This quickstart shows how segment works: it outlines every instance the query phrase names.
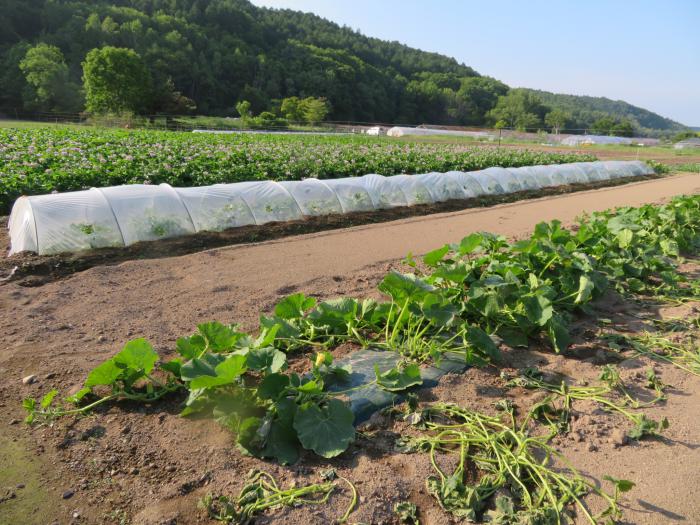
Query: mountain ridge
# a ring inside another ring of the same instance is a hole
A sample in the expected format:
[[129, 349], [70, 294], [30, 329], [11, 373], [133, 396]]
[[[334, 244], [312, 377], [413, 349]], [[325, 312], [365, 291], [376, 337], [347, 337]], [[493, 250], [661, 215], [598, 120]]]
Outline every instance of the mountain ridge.
[[[237, 101], [247, 100], [256, 114], [274, 107], [285, 97], [325, 97], [330, 103], [329, 119], [337, 121], [451, 124], [476, 126], [491, 125], [496, 121], [489, 113], [510, 90], [503, 82], [481, 74], [452, 57], [368, 36], [317, 15], [293, 10], [258, 7], [245, 0], [32, 0], [0, 0], [0, 107], [60, 111], [75, 110], [77, 106], [44, 101], [42, 105], [18, 66], [29, 49], [41, 42], [57, 48], [68, 72], [67, 79], [77, 88], [81, 82], [81, 64], [90, 49], [107, 46], [132, 48], [142, 57], [152, 78], [153, 89], [148, 102], [149, 112], [170, 112], [166, 104], [173, 90], [195, 102], [201, 114], [230, 115]], [[568, 108], [573, 124], [590, 127], [592, 117], [605, 115], [631, 120], [641, 133], [663, 133], [685, 128], [682, 124], [624, 102], [618, 105], [579, 99], [542, 92], [552, 107]], [[537, 124], [544, 127], [542, 110]]]

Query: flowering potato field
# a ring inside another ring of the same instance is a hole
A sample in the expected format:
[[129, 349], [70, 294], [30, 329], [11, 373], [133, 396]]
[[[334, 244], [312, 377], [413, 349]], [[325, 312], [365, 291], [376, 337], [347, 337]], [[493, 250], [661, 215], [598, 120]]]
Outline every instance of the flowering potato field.
[[262, 179], [297, 180], [307, 177], [331, 178], [357, 176], [373, 173], [388, 175], [394, 174], [476, 170], [494, 166], [510, 167], [596, 160], [592, 155], [550, 153], [522, 150], [501, 150], [450, 145], [395, 143], [382, 138], [346, 136], [234, 135], [205, 135], [152, 131], [35, 129], [31, 130], [1, 129], [0, 134], [0, 213], [7, 213], [17, 196], [135, 183], [166, 183], [183, 187]]

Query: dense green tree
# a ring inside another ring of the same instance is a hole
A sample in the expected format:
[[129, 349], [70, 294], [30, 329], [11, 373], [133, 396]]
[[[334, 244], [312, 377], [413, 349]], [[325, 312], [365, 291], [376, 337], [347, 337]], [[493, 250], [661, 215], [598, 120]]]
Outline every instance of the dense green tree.
[[177, 91], [171, 78], [167, 80], [154, 95], [154, 108], [157, 112], [178, 115], [183, 115], [193, 113], [197, 108], [196, 103], [190, 98], [185, 96], [179, 91]]
[[117, 114], [142, 112], [149, 107], [151, 100], [151, 78], [149, 72], [140, 56], [132, 49], [105, 46], [91, 50], [83, 63], [83, 77], [87, 111], [98, 114], [107, 113], [113, 113]]
[[27, 87], [26, 79], [19, 66], [20, 62], [24, 59], [28, 50], [31, 46], [25, 42], [21, 42], [11, 46], [0, 60], [0, 107], [17, 110], [23, 108], [24, 102], [22, 95], [26, 91]]
[[631, 122], [624, 120], [620, 120], [610, 129], [610, 134], [617, 136], [624, 137], [630, 137], [634, 136], [634, 128]]
[[280, 118], [270, 111], [262, 111], [259, 115], [248, 120], [247, 124], [254, 128], [279, 130], [280, 129], [286, 129], [290, 123], [286, 119]]
[[596, 120], [591, 127], [591, 131], [596, 134], [603, 135], [611, 135], [613, 127], [618, 123], [613, 117], [609, 116], [605, 116]]
[[249, 101], [245, 100], [237, 102], [235, 106], [236, 110], [241, 118], [245, 120], [252, 117], [251, 105]]
[[24, 108], [42, 111], [68, 111], [76, 107], [77, 95], [77, 86], [72, 85], [69, 79], [69, 71], [62, 53], [58, 47], [40, 43], [35, 46], [28, 48], [25, 55], [19, 63], [19, 67], [25, 78], [26, 84], [23, 90]]
[[554, 109], [560, 109], [570, 114], [571, 118], [567, 125], [569, 129], [582, 131], [591, 129], [596, 121], [607, 116], [615, 120], [621, 120], [628, 121], [636, 132], [653, 132], [653, 130], [661, 130], [676, 131], [685, 128], [678, 123], [647, 110], [640, 108], [619, 100], [613, 100], [603, 97], [578, 96], [561, 94], [556, 94], [543, 91], [528, 90], [539, 97], [544, 104]]
[[568, 122], [571, 118], [570, 114], [560, 109], [553, 109], [546, 114], [544, 120], [545, 124], [552, 128], [552, 130], [555, 134], [559, 134], [560, 130], [566, 126]]
[[525, 131], [531, 131], [537, 128], [541, 127], [543, 118], [547, 110], [538, 97], [524, 90], [518, 89], [512, 89], [506, 95], [499, 97], [495, 107], [489, 112], [489, 116], [492, 122], [504, 122], [507, 127]]
[[461, 123], [473, 125], [482, 125], [486, 123], [486, 115], [497, 103], [499, 96], [505, 95], [508, 91], [508, 87], [500, 81], [487, 77], [469, 77], [461, 80], [460, 86], [455, 97], [457, 107], [455, 116], [457, 121]]
[[298, 97], [294, 96], [285, 98], [281, 101], [280, 109], [280, 113], [287, 119], [292, 122], [301, 122], [304, 117], [303, 112], [301, 106], [301, 101]]
[[695, 138], [700, 137], [700, 133], [690, 130], [686, 130], [676, 134], [671, 138], [672, 142], [677, 142], [685, 140], [691, 138]]
[[[142, 112], [191, 112], [194, 104], [202, 114], [231, 115], [233, 100], [248, 100], [254, 114], [271, 109], [284, 114], [272, 101], [293, 98], [325, 98], [329, 104], [328, 119], [354, 121], [484, 125], [495, 121], [488, 113], [509, 88], [496, 80], [480, 76], [472, 68], [440, 54], [424, 52], [398, 43], [371, 38], [308, 13], [257, 7], [245, 0], [0, 0], [0, 111], [24, 106], [21, 96], [28, 84], [18, 65], [29, 47], [44, 43], [60, 49], [68, 69], [68, 81], [74, 86], [81, 82], [81, 63], [90, 49], [109, 47], [133, 49], [141, 57], [151, 78], [152, 89], [142, 97]], [[681, 125], [620, 101], [589, 97], [577, 97], [536, 92], [546, 106], [571, 113], [570, 127], [590, 128], [594, 121], [609, 114], [630, 121], [636, 129], [656, 128], [680, 131]], [[521, 116], [517, 125], [529, 127], [534, 119]], [[78, 93], [79, 89], [67, 89], [68, 93]], [[545, 115], [534, 112], [540, 119]]]
[[607, 116], [599, 119], [592, 125], [592, 131], [597, 134], [606, 135], [626, 137], [632, 137], [634, 134], [634, 127], [630, 121], [623, 119], [617, 119], [613, 117]]
[[307, 97], [300, 102], [300, 108], [305, 122], [312, 124], [319, 123], [325, 119], [330, 110], [327, 100], [324, 98]]

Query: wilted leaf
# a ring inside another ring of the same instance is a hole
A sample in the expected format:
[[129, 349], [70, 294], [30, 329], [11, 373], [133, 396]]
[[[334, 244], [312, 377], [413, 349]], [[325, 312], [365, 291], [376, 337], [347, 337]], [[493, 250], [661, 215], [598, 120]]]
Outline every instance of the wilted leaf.
[[472, 346], [479, 350], [490, 358], [492, 362], [497, 363], [501, 361], [501, 352], [489, 335], [480, 328], [475, 326], [471, 326], [467, 328], [467, 340]]
[[414, 364], [410, 364], [402, 369], [397, 368], [393, 368], [381, 373], [376, 365], [374, 369], [377, 383], [382, 389], [392, 392], [402, 391], [414, 386], [421, 385], [422, 381], [419, 365]]

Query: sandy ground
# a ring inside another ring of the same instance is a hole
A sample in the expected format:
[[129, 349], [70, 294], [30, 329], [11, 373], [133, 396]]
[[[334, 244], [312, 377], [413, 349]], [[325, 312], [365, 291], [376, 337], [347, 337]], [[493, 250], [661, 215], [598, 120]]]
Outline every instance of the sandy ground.
[[[700, 193], [700, 177], [686, 175], [561, 196], [294, 237], [257, 244], [225, 247], [178, 257], [129, 261], [114, 265], [97, 266], [43, 286], [25, 287], [11, 281], [0, 286], [0, 378], [0, 443], [0, 492], [0, 523], [206, 523], [195, 502], [207, 491], [232, 493], [249, 467], [261, 465], [289, 482], [311, 480], [319, 469], [330, 464], [357, 483], [362, 499], [351, 521], [392, 524], [391, 502], [409, 498], [420, 506], [424, 524], [450, 523], [422, 487], [430, 468], [425, 457], [396, 454], [388, 443], [393, 428], [387, 424], [376, 442], [360, 442], [331, 463], [306, 456], [298, 465], [287, 469], [241, 456], [232, 445], [230, 436], [213, 422], [184, 420], [177, 416], [179, 399], [152, 407], [114, 407], [80, 421], [61, 421], [51, 428], [28, 429], [19, 423], [23, 396], [39, 396], [54, 386], [66, 392], [77, 387], [90, 369], [120, 349], [127, 339], [144, 336], [162, 353], [169, 354], [177, 337], [191, 332], [197, 323], [214, 319], [255, 329], [259, 311], [268, 311], [281, 296], [297, 291], [321, 298], [343, 295], [377, 298], [376, 285], [389, 268], [401, 268], [401, 260], [410, 250], [417, 255], [481, 229], [516, 238], [531, 231], [536, 222], [557, 218], [568, 224], [583, 212], [666, 200], [674, 195]], [[667, 403], [649, 412], [654, 418], [668, 416], [672, 424], [664, 439], [619, 448], [608, 435], [621, 422], [599, 413], [600, 425], [590, 423], [580, 439], [563, 438], [560, 448], [587, 474], [598, 480], [604, 474], [633, 479], [639, 484], [627, 500], [627, 524], [700, 523], [700, 426], [700, 381], [668, 367], [658, 367], [664, 381], [674, 386]], [[457, 400], [475, 408], [491, 410], [492, 390], [503, 387], [488, 371], [471, 370], [440, 385], [431, 397]], [[285, 510], [270, 514], [262, 523], [326, 523], [342, 513], [348, 495], [340, 491], [326, 508]], [[597, 370], [591, 360], [549, 355], [534, 350], [520, 354], [518, 367], [531, 360], [576, 378], [596, 378]], [[626, 306], [612, 302], [607, 317], [626, 316]], [[36, 373], [39, 382], [23, 386], [21, 378]], [[517, 399], [525, 403], [526, 393], [515, 393]]]

